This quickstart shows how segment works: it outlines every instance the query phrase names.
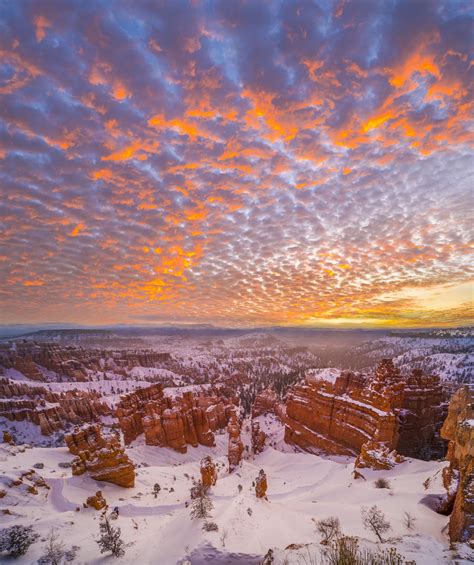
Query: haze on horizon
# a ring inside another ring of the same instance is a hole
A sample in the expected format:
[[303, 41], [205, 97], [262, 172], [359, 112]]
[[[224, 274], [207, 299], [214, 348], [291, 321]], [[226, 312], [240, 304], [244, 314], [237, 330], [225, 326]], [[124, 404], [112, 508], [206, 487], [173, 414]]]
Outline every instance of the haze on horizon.
[[0, 14], [0, 158], [3, 193], [0, 223], [0, 323], [5, 324], [38, 324], [53, 320], [75, 324], [211, 323], [217, 326], [424, 327], [462, 326], [473, 322], [472, 214], [473, 190], [472, 3], [463, 1], [319, 2], [280, 1], [270, 2], [220, 1], [186, 2], [22, 0], [2, 3]]

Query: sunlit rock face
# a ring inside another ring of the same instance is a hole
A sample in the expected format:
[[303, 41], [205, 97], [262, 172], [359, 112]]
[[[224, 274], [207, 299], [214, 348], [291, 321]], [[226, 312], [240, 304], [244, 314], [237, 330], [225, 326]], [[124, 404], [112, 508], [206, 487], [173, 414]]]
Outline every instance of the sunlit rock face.
[[240, 465], [244, 448], [241, 438], [241, 426], [234, 412], [227, 427], [228, 435], [228, 452], [229, 472], [231, 472]]
[[[396, 460], [395, 456], [387, 456], [396, 449], [401, 455], [417, 456], [423, 448], [436, 448], [440, 444], [438, 432], [443, 418], [443, 392], [437, 377], [427, 376], [416, 370], [410, 377], [403, 377], [390, 360], [385, 359], [378, 366], [374, 375], [343, 373], [332, 382], [308, 379], [304, 384], [295, 386], [288, 397], [285, 422], [285, 440], [308, 451], [347, 455], [358, 455], [362, 452], [368, 455], [361, 459], [362, 466], [370, 466], [370, 459], [378, 452], [385, 461], [385, 466]], [[413, 430], [421, 431], [418, 435]]]
[[83, 423], [98, 421], [101, 416], [110, 414], [110, 410], [107, 404], [101, 401], [99, 393], [93, 392], [76, 390], [59, 393], [53, 392], [41, 386], [31, 386], [6, 379], [0, 379], [0, 416], [12, 421], [27, 421], [39, 426], [42, 434], [47, 436], [57, 431], [63, 430], [70, 424], [77, 425]]
[[133, 487], [135, 480], [135, 466], [125, 453], [118, 438], [113, 435], [103, 435], [99, 425], [93, 425], [77, 429], [71, 434], [65, 436], [66, 445], [71, 453], [77, 456], [72, 462], [72, 475], [81, 475], [87, 472], [94, 480], [109, 482], [124, 487]]
[[448, 450], [446, 457], [450, 464], [443, 469], [443, 482], [447, 493], [439, 509], [441, 513], [450, 513], [449, 534], [452, 542], [461, 541], [469, 541], [474, 548], [474, 390], [466, 386], [461, 388], [453, 397], [450, 403], [448, 415], [442, 427], [441, 432], [442, 437], [449, 441]]
[[71, 381], [82, 382], [89, 380], [89, 371], [102, 371], [108, 369], [126, 375], [128, 370], [136, 366], [147, 367], [153, 367], [170, 359], [170, 355], [166, 353], [144, 350], [133, 351], [127, 350], [107, 350], [86, 348], [74, 345], [65, 346], [57, 343], [38, 343], [34, 341], [27, 341], [23, 342], [15, 342], [14, 346], [7, 344], [0, 344], [0, 364], [7, 369], [15, 369], [29, 379], [37, 381], [46, 381], [44, 369], [55, 373], [61, 377]]
[[251, 426], [251, 436], [252, 450], [254, 454], [260, 453], [264, 450], [265, 446], [266, 439], [266, 435], [260, 428], [258, 421], [252, 421]]
[[116, 408], [116, 414], [123, 433], [125, 443], [128, 444], [144, 433], [146, 444], [164, 447], [170, 447], [181, 453], [186, 453], [188, 444], [195, 447], [200, 444], [211, 447], [215, 445], [214, 431], [224, 428], [227, 424], [231, 413], [235, 410], [235, 406], [226, 399], [216, 396], [195, 395], [190, 390], [175, 398], [165, 397], [161, 385], [152, 385], [123, 396]]
[[206, 456], [201, 460], [200, 465], [201, 480], [203, 487], [207, 489], [216, 484], [217, 480], [217, 470], [216, 466], [212, 460], [211, 456]]

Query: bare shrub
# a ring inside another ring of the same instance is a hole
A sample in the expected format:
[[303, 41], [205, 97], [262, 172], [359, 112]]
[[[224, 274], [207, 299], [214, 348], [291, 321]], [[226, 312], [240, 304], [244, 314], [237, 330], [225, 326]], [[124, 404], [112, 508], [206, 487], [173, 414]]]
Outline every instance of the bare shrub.
[[381, 477], [377, 479], [374, 484], [376, 488], [383, 489], [387, 489], [391, 488], [391, 486], [389, 480], [383, 477]]
[[416, 518], [408, 512], [404, 512], [403, 520], [404, 524], [408, 531], [409, 530], [413, 530], [415, 526]]
[[225, 529], [224, 529], [221, 534], [220, 539], [223, 548], [224, 546], [225, 548], [225, 542], [228, 536], [228, 531]]
[[343, 536], [334, 540], [325, 551], [323, 563], [329, 565], [403, 565], [404, 561], [403, 557], [393, 547], [388, 549], [372, 550], [368, 548], [359, 548], [358, 539], [354, 537]]
[[336, 517], [332, 516], [327, 518], [316, 521], [315, 522], [317, 532], [321, 535], [321, 544], [326, 545], [332, 541], [335, 537], [339, 537], [341, 533], [340, 524], [340, 520]]
[[207, 521], [203, 524], [203, 530], [208, 532], [213, 531], [218, 531], [218, 526], [215, 522]]
[[388, 532], [391, 528], [390, 524], [381, 510], [375, 505], [374, 505], [369, 508], [363, 507], [361, 511], [363, 524], [365, 528], [370, 530], [376, 535], [380, 542], [384, 543], [383, 542], [382, 534]]

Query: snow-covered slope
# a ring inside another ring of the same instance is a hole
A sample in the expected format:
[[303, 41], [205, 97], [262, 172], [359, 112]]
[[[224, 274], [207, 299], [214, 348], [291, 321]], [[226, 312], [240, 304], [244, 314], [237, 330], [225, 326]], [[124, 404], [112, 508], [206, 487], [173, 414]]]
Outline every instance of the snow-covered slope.
[[[120, 526], [126, 546], [125, 556], [112, 562], [168, 565], [187, 562], [195, 563], [258, 563], [270, 548], [274, 548], [276, 562], [298, 563], [297, 553], [282, 550], [291, 544], [310, 544], [309, 549], [315, 556], [321, 551], [313, 520], [337, 515], [344, 533], [360, 537], [363, 543], [374, 545], [375, 540], [361, 523], [361, 507], [376, 504], [391, 522], [390, 541], [383, 546], [396, 546], [403, 555], [421, 565], [449, 563], [452, 556], [445, 530], [448, 518], [435, 513], [430, 507], [430, 499], [443, 493], [440, 472], [445, 463], [409, 460], [390, 471], [364, 471], [365, 480], [352, 478], [353, 460], [344, 458], [323, 458], [305, 453], [284, 452], [269, 446], [258, 456], [247, 455], [240, 468], [229, 475], [227, 469], [227, 434], [217, 435], [216, 448], [190, 448], [184, 456], [168, 449], [147, 446], [138, 440], [126, 451], [138, 466], [136, 485], [132, 490], [105, 483], [100, 483], [84, 476], [74, 477], [69, 469], [60, 468], [58, 463], [70, 461], [72, 457], [65, 448], [20, 448], [3, 445], [0, 449], [0, 464], [7, 496], [0, 500], [1, 507], [10, 509], [11, 514], [3, 516], [4, 525], [29, 524], [44, 538], [52, 527], [57, 529], [67, 546], [78, 545], [78, 563], [105, 563], [113, 560], [102, 556], [94, 539], [98, 534], [99, 512], [82, 506], [88, 496], [101, 489], [111, 508], [118, 506], [120, 514], [114, 525]], [[193, 479], [199, 477], [199, 459], [209, 453], [218, 465], [219, 477], [210, 495], [213, 503], [212, 519], [220, 529], [216, 532], [204, 532], [200, 520], [192, 520], [186, 504]], [[23, 472], [31, 468], [36, 463], [44, 463], [44, 468], [39, 471], [51, 488], [33, 496], [10, 484]], [[261, 426], [271, 434], [270, 442], [278, 448], [283, 431], [273, 417], [260, 417]], [[268, 500], [256, 500], [253, 483], [260, 469], [264, 469], [268, 479]], [[36, 542], [17, 563], [32, 563], [42, 555], [44, 543]], [[403, 514], [406, 510], [416, 518], [415, 529], [408, 534], [403, 523]], [[390, 481], [391, 489], [376, 489], [373, 481], [382, 475]], [[159, 483], [162, 489], [156, 499], [152, 492], [154, 483]], [[429, 477], [431, 481], [427, 489], [424, 484]]]

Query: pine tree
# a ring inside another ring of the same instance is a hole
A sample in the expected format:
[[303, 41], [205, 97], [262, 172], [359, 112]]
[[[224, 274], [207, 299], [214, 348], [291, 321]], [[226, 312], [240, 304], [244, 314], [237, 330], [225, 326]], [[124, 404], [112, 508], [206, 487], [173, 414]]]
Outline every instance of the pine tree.
[[18, 525], [5, 529], [0, 532], [0, 551], [6, 551], [11, 557], [18, 557], [24, 555], [27, 551], [30, 545], [38, 539], [39, 535], [33, 531], [31, 526], [26, 527], [21, 525]]
[[201, 481], [198, 481], [191, 489], [191, 496], [192, 500], [191, 507], [191, 519], [201, 519], [208, 518], [213, 507], [213, 503], [207, 494], [207, 489], [203, 486]]
[[124, 555], [125, 551], [123, 547], [124, 543], [121, 537], [121, 529], [117, 527], [113, 527], [110, 522], [110, 519], [105, 511], [101, 517], [99, 527], [101, 535], [96, 541], [100, 548], [100, 552], [103, 553], [109, 552], [116, 557], [120, 557]]

